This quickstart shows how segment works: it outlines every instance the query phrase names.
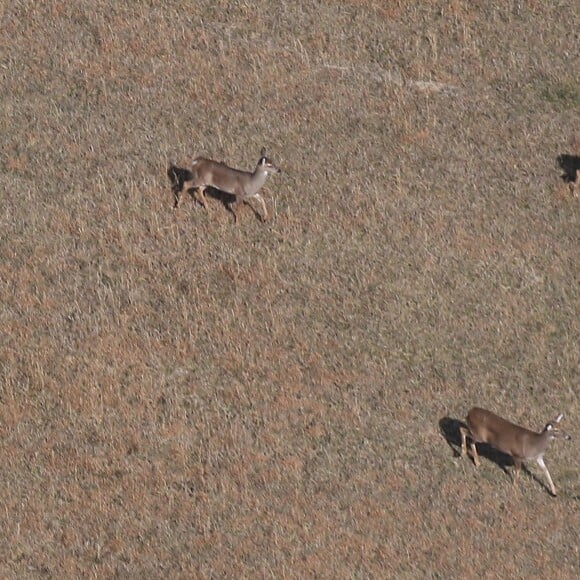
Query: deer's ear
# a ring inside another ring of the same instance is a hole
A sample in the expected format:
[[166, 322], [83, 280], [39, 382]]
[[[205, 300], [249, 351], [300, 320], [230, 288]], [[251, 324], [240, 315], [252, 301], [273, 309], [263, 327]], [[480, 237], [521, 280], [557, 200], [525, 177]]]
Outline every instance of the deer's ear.
[[264, 147], [262, 147], [261, 152], [260, 154], [262, 158], [266, 156], [266, 148]]
[[558, 423], [562, 420], [563, 416], [563, 413], [561, 413], [555, 418], [554, 422], [557, 423]]

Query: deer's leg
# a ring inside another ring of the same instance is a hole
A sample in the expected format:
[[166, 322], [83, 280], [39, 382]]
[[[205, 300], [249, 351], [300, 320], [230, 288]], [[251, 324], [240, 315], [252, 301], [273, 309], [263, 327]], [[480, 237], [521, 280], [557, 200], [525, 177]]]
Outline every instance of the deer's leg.
[[548, 480], [552, 494], [555, 496], [557, 495], [555, 487], [549, 472], [544, 462], [543, 457], [538, 457], [536, 461], [545, 474]]
[[471, 447], [473, 458], [474, 463], [476, 467], [480, 466], [479, 456], [478, 455], [475, 441], [472, 440], [471, 445]]
[[460, 427], [460, 432], [462, 439], [462, 449], [461, 454], [466, 456], [467, 452], [467, 438], [471, 439], [470, 440], [470, 445], [472, 453], [474, 463], [477, 468], [480, 464], [475, 442], [473, 436], [469, 430], [464, 427]]
[[461, 436], [462, 440], [461, 451], [461, 455], [466, 455], [467, 453], [467, 445], [466, 441], [469, 434], [468, 430], [464, 427], [460, 427], [459, 429]]
[[207, 202], [205, 196], [205, 186], [199, 186], [194, 188], [194, 199], [198, 201], [206, 210], [207, 208]]
[[237, 197], [236, 196], [235, 200], [229, 203], [228, 206], [229, 209], [233, 215], [234, 219], [234, 223], [237, 224], [238, 220], [238, 217], [236, 212], [236, 208], [241, 200]]

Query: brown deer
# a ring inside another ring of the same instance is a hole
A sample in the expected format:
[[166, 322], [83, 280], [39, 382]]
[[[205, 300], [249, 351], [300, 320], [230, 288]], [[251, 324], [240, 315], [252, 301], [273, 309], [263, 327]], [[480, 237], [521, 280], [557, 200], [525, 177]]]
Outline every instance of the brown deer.
[[553, 420], [547, 423], [541, 432], [537, 433], [514, 424], [485, 409], [477, 408], [472, 408], [467, 415], [467, 428], [459, 427], [462, 439], [462, 455], [467, 455], [467, 438], [471, 440], [471, 449], [475, 465], [479, 467], [479, 460], [475, 443], [486, 443], [513, 458], [515, 466], [514, 485], [517, 481], [522, 463], [529, 460], [535, 460], [546, 475], [552, 494], [556, 496], [556, 489], [543, 459], [547, 445], [551, 440], [556, 438], [571, 439], [570, 435], [560, 429], [559, 424], [563, 416], [562, 412]]
[[182, 187], [174, 189], [175, 201], [175, 208], [179, 207], [181, 191], [194, 190], [194, 199], [198, 200], [203, 207], [207, 208], [207, 203], [205, 197], [205, 188], [210, 187], [234, 196], [235, 200], [230, 206], [236, 222], [238, 218], [233, 207], [240, 202], [246, 203], [248, 199], [253, 198], [259, 201], [263, 209], [262, 220], [266, 221], [268, 214], [265, 202], [259, 191], [264, 185], [269, 175], [281, 172], [265, 154], [266, 150], [262, 149], [260, 158], [253, 173], [235, 169], [216, 161], [201, 157], [196, 158], [188, 169], [187, 179], [183, 181]]

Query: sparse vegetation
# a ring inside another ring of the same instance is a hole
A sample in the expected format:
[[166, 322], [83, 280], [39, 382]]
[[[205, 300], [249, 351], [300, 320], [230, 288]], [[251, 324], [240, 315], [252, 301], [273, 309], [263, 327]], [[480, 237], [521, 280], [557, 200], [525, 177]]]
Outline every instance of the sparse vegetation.
[[[499, 464], [484, 459], [479, 472], [458, 456], [460, 437], [453, 425], [473, 404], [489, 408], [521, 424], [540, 428], [547, 415], [563, 411], [574, 440], [578, 421], [578, 201], [563, 182], [557, 156], [578, 155], [567, 144], [579, 122], [577, 70], [569, 62], [579, 46], [574, 4], [445, 1], [384, 3], [373, 0], [307, 2], [171, 1], [164, 2], [25, 0], [0, 4], [0, 473], [2, 488], [0, 571], [2, 577], [423, 577], [578, 577], [578, 445], [554, 444], [546, 461], [560, 493], [552, 499], [533, 465], [514, 488]], [[263, 145], [285, 172], [264, 189], [271, 220], [264, 224], [245, 206], [236, 225], [215, 199], [205, 212], [187, 200], [176, 213], [167, 168], [201, 154], [250, 170]], [[538, 79], [549, 79], [549, 94], [537, 89]]]
[[543, 92], [544, 96], [548, 101], [561, 106], [567, 109], [575, 109], [580, 110], [580, 87], [577, 83], [573, 84], [558, 84], [554, 86], [545, 87]]

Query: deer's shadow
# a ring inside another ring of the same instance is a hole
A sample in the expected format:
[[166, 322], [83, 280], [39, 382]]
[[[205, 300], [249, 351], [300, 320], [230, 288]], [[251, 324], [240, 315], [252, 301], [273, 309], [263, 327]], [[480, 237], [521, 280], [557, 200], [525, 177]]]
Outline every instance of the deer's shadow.
[[562, 154], [557, 157], [558, 166], [562, 169], [563, 173], [561, 177], [562, 180], [567, 183], [575, 183], [578, 177], [578, 173], [580, 170], [580, 156], [567, 154]]
[[[170, 165], [167, 171], [167, 175], [171, 183], [171, 188], [174, 199], [174, 210], [178, 207], [180, 196], [186, 193], [192, 198], [195, 204], [202, 204], [195, 196], [195, 188], [191, 187], [184, 190], [185, 184], [193, 178], [192, 172], [186, 168]], [[210, 186], [206, 186], [204, 193], [206, 198], [210, 198], [219, 201], [233, 216], [235, 222], [236, 216], [232, 206], [237, 202], [242, 202], [250, 207], [256, 218], [263, 222], [261, 214], [246, 200], [237, 200], [236, 196], [227, 192], [220, 190]]]
[[[444, 417], [438, 421], [440, 432], [453, 452], [454, 457], [461, 457], [461, 440], [460, 427], [467, 428], [467, 425], [462, 421], [448, 417]], [[511, 456], [500, 451], [488, 444], [482, 443], [477, 443], [477, 451], [479, 456], [487, 459], [495, 463], [508, 476], [513, 480], [513, 469], [508, 470], [508, 467], [513, 468], [515, 464]], [[523, 464], [522, 469], [525, 473], [549, 491], [545, 483], [541, 480]], [[472, 461], [469, 443], [468, 440], [468, 451], [471, 461]]]
[[180, 193], [183, 189], [185, 182], [190, 180], [194, 177], [191, 171], [187, 169], [178, 167], [172, 164], [168, 167], [167, 171], [167, 175], [170, 181], [172, 186], [172, 192], [174, 196]]

